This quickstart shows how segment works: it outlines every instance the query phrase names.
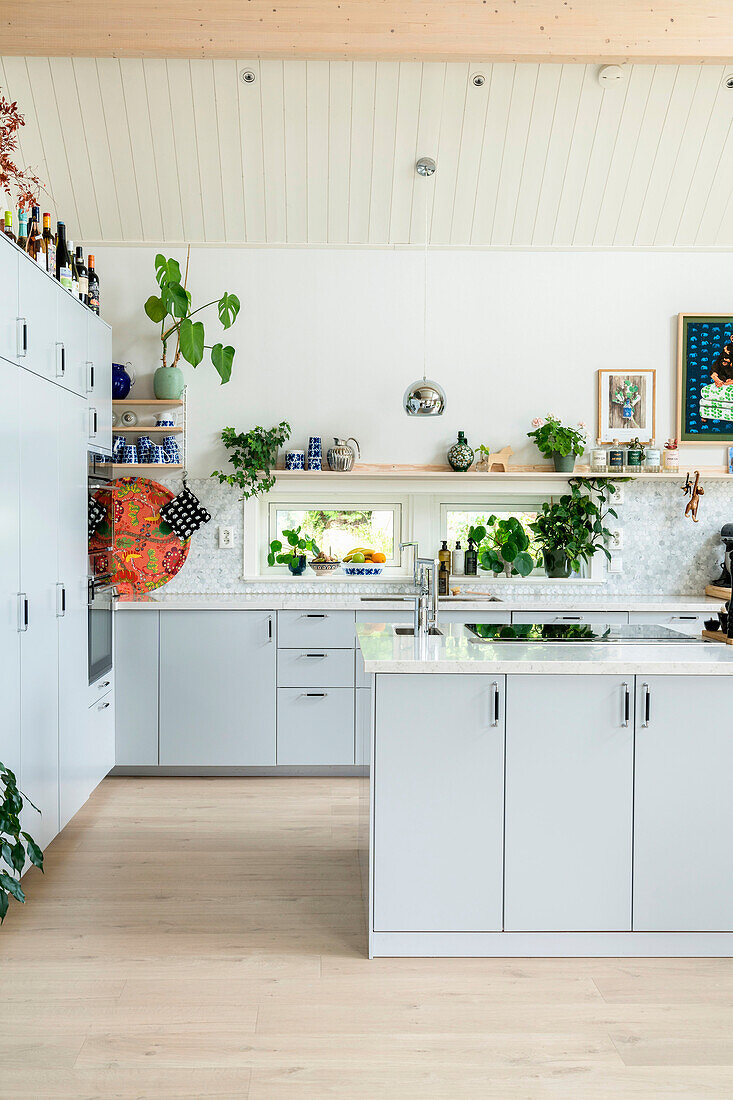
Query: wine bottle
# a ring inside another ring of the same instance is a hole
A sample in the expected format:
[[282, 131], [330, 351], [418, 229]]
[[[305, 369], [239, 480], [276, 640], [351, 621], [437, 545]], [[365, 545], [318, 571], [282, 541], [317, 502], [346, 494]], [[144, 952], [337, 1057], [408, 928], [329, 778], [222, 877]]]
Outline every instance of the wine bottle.
[[95, 258], [93, 254], [88, 255], [88, 285], [89, 305], [90, 309], [98, 315], [100, 314], [100, 293], [99, 280], [94, 268]]
[[27, 236], [26, 250], [33, 260], [45, 267], [45, 258], [43, 255], [41, 230], [40, 225], [40, 208], [34, 204], [31, 211], [31, 219]]
[[72, 285], [72, 295], [78, 299], [80, 297], [79, 288], [78, 272], [76, 266], [75, 248], [73, 240], [69, 240], [68, 245], [68, 249], [70, 261], [70, 265]]
[[89, 285], [87, 269], [84, 263], [83, 254], [83, 250], [81, 246], [76, 247], [75, 263], [77, 271], [79, 288], [79, 296], [84, 305], [89, 305]]
[[50, 228], [50, 213], [43, 213], [43, 232], [42, 236], [43, 248], [43, 253], [45, 270], [50, 274], [55, 275], [56, 265], [56, 254], [55, 239]]
[[13, 242], [17, 243], [17, 239], [12, 227], [12, 212], [6, 209], [4, 217], [4, 232], [6, 236], [10, 238]]
[[65, 289], [72, 291], [71, 261], [66, 240], [65, 223], [60, 221], [57, 224], [56, 257], [56, 266], [55, 270], [56, 278]]
[[25, 212], [22, 208], [19, 208], [18, 213], [18, 244], [21, 249], [26, 250], [27, 242], [27, 216]]

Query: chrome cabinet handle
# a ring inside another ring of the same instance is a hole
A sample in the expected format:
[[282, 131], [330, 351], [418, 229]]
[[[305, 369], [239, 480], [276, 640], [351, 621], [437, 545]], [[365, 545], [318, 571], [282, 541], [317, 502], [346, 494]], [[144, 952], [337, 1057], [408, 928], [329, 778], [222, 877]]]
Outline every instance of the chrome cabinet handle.
[[96, 436], [98, 425], [97, 408], [89, 407], [89, 433], [90, 437]]
[[56, 346], [57, 352], [57, 377], [63, 378], [65, 375], [66, 366], [65, 357], [65, 345], [61, 342], [57, 342]]
[[111, 680], [107, 680], [97, 685], [99, 691], [105, 689], [111, 685]]
[[94, 388], [94, 383], [95, 371], [93, 362], [87, 360], [86, 364], [87, 370], [87, 387], [86, 391], [88, 394], [93, 392]]
[[630, 720], [630, 692], [628, 683], [626, 682], [622, 683], [623, 696], [623, 711], [624, 717], [621, 725], [625, 728], [629, 726]]
[[26, 318], [20, 317], [17, 320], [17, 357], [26, 357], [28, 350], [28, 327]]
[[18, 594], [18, 632], [27, 632], [29, 623], [29, 603], [27, 595], [22, 592]]
[[643, 712], [644, 716], [641, 725], [644, 728], [649, 727], [650, 723], [650, 691], [648, 683], [642, 683]]
[[499, 725], [500, 711], [500, 704], [499, 687], [498, 682], [494, 681], [491, 685], [491, 719], [490, 723], [493, 728]]
[[273, 625], [272, 618], [273, 617], [269, 616], [267, 621], [268, 625], [268, 636], [267, 640], [268, 644], [272, 642], [273, 638]]
[[64, 583], [59, 583], [56, 585], [57, 595], [57, 612], [56, 610], [57, 617], [64, 617], [66, 612], [66, 595]]
[[111, 702], [107, 701], [99, 705], [97, 709], [100, 711], [105, 709], [109, 707]]

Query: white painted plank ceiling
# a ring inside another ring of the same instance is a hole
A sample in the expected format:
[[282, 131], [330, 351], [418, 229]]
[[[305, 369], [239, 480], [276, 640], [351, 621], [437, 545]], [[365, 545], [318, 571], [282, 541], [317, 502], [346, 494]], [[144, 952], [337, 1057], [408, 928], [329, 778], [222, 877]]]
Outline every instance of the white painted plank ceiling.
[[[0, 57], [0, 84], [26, 115], [20, 154], [48, 184], [46, 203], [56, 216], [65, 216], [73, 239], [100, 242], [386, 245], [418, 244], [424, 241], [426, 204], [432, 244], [446, 246], [733, 247], [733, 91], [724, 86], [733, 66], [628, 65], [623, 85], [603, 91], [594, 65], [242, 60], [238, 61]], [[418, 155], [435, 156], [439, 171], [428, 184], [414, 173]], [[239, 78], [245, 69], [256, 75], [249, 85]], [[479, 88], [472, 80], [478, 72], [486, 78]]]

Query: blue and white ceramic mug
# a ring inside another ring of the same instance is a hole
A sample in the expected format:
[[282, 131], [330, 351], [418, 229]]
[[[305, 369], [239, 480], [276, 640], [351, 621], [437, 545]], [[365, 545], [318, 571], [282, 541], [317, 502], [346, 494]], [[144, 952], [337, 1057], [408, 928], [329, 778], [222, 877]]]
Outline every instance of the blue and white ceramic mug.
[[174, 436], [165, 436], [162, 441], [162, 445], [166, 458], [166, 462], [173, 464], [180, 464], [180, 453], [177, 441]]
[[146, 436], [140, 436], [137, 440], [137, 447], [138, 461], [141, 463], [147, 463], [151, 461], [149, 456], [153, 447], [153, 443], [151, 438]]
[[286, 453], [286, 470], [305, 470], [305, 452], [302, 450], [291, 450]]
[[151, 456], [150, 461], [155, 464], [165, 464], [167, 460], [163, 447], [159, 445], [153, 445], [151, 449]]
[[115, 435], [113, 439], [113, 444], [112, 451], [114, 460], [120, 462], [123, 449], [127, 442], [125, 437], [121, 435]]
[[322, 452], [322, 441], [321, 437], [310, 437], [309, 441], [308, 450], [309, 457], [314, 456], [321, 456]]
[[138, 457], [136, 447], [131, 444], [125, 443], [121, 449], [120, 462], [126, 464], [138, 464]]
[[172, 414], [168, 413], [165, 413], [158, 416], [156, 423], [156, 427], [173, 427], [175, 422]]

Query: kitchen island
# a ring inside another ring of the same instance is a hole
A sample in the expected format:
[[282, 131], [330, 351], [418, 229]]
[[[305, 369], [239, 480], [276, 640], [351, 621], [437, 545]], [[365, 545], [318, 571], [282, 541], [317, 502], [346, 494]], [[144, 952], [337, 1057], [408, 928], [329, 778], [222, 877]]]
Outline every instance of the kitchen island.
[[656, 955], [733, 955], [733, 882], [730, 853], [733, 842], [733, 743], [728, 716], [733, 695], [733, 647], [683, 638], [653, 642], [509, 642], [477, 637], [465, 625], [444, 625], [442, 636], [413, 639], [387, 624], [359, 624], [358, 642], [373, 689], [369, 833], [369, 951], [371, 956]]

